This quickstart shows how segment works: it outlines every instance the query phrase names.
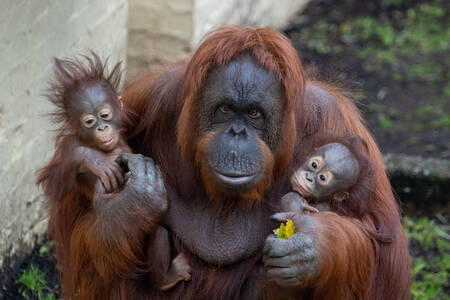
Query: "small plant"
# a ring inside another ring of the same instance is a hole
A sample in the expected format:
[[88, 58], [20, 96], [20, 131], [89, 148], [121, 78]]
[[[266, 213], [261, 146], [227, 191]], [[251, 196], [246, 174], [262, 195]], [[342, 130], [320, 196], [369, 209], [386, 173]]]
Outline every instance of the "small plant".
[[392, 121], [391, 119], [387, 117], [382, 115], [382, 116], [379, 117], [379, 124], [381, 128], [386, 129], [386, 130], [391, 128], [392, 126]]
[[55, 242], [53, 241], [49, 241], [45, 243], [44, 243], [40, 246], [39, 253], [40, 256], [42, 256], [50, 251], [54, 246]]
[[48, 289], [46, 285], [45, 274], [44, 272], [33, 266], [32, 266], [27, 269], [22, 271], [19, 277], [18, 281], [21, 285], [20, 288], [20, 292], [24, 299], [55, 300], [55, 298], [52, 293], [47, 293], [43, 292]]
[[450, 260], [450, 238], [444, 227], [439, 225], [433, 220], [426, 218], [414, 218], [407, 217], [403, 218], [405, 231], [413, 251], [414, 256], [412, 258], [411, 272], [413, 280], [411, 287], [412, 300], [429, 300], [449, 299], [447, 293], [449, 288]]

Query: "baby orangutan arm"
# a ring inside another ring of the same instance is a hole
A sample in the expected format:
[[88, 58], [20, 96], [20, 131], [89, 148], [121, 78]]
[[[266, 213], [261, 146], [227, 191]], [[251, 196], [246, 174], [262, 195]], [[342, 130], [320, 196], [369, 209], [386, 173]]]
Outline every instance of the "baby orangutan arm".
[[291, 192], [284, 195], [281, 200], [281, 211], [286, 212], [304, 212], [315, 213], [319, 212], [319, 210], [308, 204], [307, 200], [305, 199], [296, 192]]
[[83, 146], [79, 146], [75, 149], [73, 154], [75, 159], [79, 165], [78, 172], [82, 173], [87, 171], [91, 172], [99, 178], [103, 184], [106, 192], [110, 192], [118, 188], [124, 182], [124, 178], [120, 166], [115, 162], [113, 157], [109, 157], [108, 155], [103, 152], [93, 148]]

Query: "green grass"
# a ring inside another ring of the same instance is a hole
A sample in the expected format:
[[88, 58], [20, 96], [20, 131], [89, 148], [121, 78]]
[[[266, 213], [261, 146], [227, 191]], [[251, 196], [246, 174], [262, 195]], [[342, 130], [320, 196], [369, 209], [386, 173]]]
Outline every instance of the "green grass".
[[438, 224], [433, 220], [424, 217], [418, 218], [405, 217], [403, 220], [406, 233], [413, 253], [411, 271], [413, 280], [411, 288], [411, 300], [439, 300], [450, 299], [444, 288], [446, 285], [447, 293], [450, 288], [449, 284], [450, 262], [450, 237], [444, 226]]

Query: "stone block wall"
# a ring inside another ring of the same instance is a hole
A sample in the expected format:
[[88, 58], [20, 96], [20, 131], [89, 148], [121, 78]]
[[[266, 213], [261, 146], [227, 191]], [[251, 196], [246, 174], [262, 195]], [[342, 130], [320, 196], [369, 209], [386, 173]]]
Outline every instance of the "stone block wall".
[[85, 54], [89, 48], [104, 57], [111, 54], [112, 61], [125, 58], [127, 39], [128, 0], [66, 0], [62, 1], [46, 0], [39, 1], [17, 0], [6, 0], [0, 2], [0, 186], [0, 269], [6, 257], [14, 255], [19, 249], [25, 251], [33, 246], [36, 236], [45, 231], [46, 226], [44, 218], [42, 197], [35, 184], [35, 172], [49, 160], [53, 152], [53, 141], [46, 115], [50, 107], [43, 96], [48, 81], [52, 74], [51, 64], [53, 56], [62, 57], [75, 54]]
[[186, 58], [197, 47], [201, 39], [208, 32], [223, 25], [232, 24], [263, 26], [271, 26], [277, 28], [281, 28], [286, 25], [290, 18], [303, 8], [309, 0], [204, 0], [129, 0], [130, 9], [129, 26], [128, 69], [128, 78], [133, 78], [136, 74], [150, 70], [156, 70], [160, 65]]
[[184, 58], [189, 54], [191, 50], [190, 46], [192, 34], [192, 9], [194, 0], [129, 0], [129, 31], [127, 71], [127, 78], [132, 78], [140, 72], [148, 70], [153, 70], [166, 63], [179, 60]]
[[230, 24], [235, 24], [257, 26], [268, 26], [280, 29], [287, 25], [290, 18], [296, 15], [309, 1], [309, 0], [239, 0], [194, 0], [193, 31], [191, 44], [194, 48], [204, 36], [208, 32], [220, 26]]
[[187, 57], [198, 44], [201, 37], [210, 30], [225, 24], [237, 24], [282, 27], [294, 13], [301, 9], [307, 0], [245, 0], [95, 0], [66, 0], [62, 1], [48, 0], [33, 1], [27, 0], [5, 0], [0, 2], [0, 154], [2, 161], [0, 165], [0, 268], [7, 257], [14, 255], [20, 249], [25, 251], [33, 245], [36, 239], [46, 228], [42, 197], [34, 184], [36, 170], [48, 162], [53, 152], [53, 139], [47, 117], [50, 107], [43, 96], [48, 81], [52, 76], [51, 61], [53, 56], [61, 57], [87, 53], [89, 48], [104, 57], [111, 54], [111, 60], [124, 59], [127, 51], [128, 68], [127, 78], [131, 78], [140, 72], [167, 62], [173, 62]]

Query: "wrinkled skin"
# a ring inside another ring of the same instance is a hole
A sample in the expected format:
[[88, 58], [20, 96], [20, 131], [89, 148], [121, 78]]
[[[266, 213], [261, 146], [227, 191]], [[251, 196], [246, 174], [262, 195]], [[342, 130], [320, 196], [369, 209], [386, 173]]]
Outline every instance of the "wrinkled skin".
[[358, 178], [359, 171], [359, 165], [357, 160], [350, 150], [342, 144], [338, 143], [330, 143], [322, 146], [311, 155], [300, 168], [293, 175], [291, 181], [293, 189], [303, 196], [308, 198], [320, 199], [339, 191], [345, 190], [355, 184]]
[[204, 91], [201, 97], [201, 103], [199, 123], [199, 134], [215, 133], [208, 146], [206, 155], [207, 167], [215, 182], [226, 190], [238, 191], [252, 186], [261, 180], [267, 166], [262, 151], [260, 142], [264, 143], [273, 151], [277, 148], [281, 115], [280, 96], [280, 84], [274, 75], [257, 65], [254, 59], [248, 55], [241, 55], [225, 66], [214, 68], [206, 81]]
[[274, 234], [269, 235], [265, 243], [263, 254], [263, 261], [267, 271], [267, 276], [268, 280], [273, 281], [282, 286], [300, 286], [319, 273], [320, 265], [318, 247], [316, 238], [318, 223], [314, 217], [296, 212], [286, 212], [274, 214], [271, 218], [275, 221], [284, 223], [287, 219], [291, 219], [295, 225], [296, 231], [293, 235], [286, 239], [277, 238]]

